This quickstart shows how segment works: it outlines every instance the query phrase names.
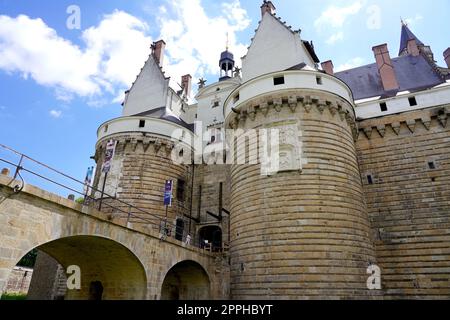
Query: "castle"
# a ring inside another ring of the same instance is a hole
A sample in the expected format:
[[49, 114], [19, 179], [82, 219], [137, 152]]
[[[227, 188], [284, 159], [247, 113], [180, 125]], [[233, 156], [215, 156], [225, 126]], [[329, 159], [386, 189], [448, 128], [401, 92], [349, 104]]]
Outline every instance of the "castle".
[[[171, 88], [163, 69], [165, 42], [161, 40], [153, 43], [152, 52], [134, 83], [126, 93], [122, 116], [102, 124], [98, 130], [95, 159], [99, 169], [103, 165], [107, 143], [112, 140], [116, 146], [109, 173], [97, 170], [94, 186], [108, 194], [152, 213], [173, 228], [170, 233], [180, 242], [191, 236], [194, 244], [229, 254], [231, 299], [373, 298], [450, 298], [450, 130], [447, 120], [450, 114], [450, 48], [443, 53], [448, 67], [437, 66], [431, 48], [418, 39], [406, 24], [402, 25], [399, 57], [392, 58], [386, 44], [373, 47], [374, 63], [341, 72], [334, 72], [332, 60], [320, 63], [312, 43], [301, 38], [301, 32], [293, 30], [278, 17], [272, 1], [264, 1], [261, 7], [261, 20], [240, 69], [235, 67], [235, 57], [228, 49], [219, 56], [220, 80], [208, 85], [201, 79], [193, 105], [189, 103], [192, 76], [182, 76], [180, 92]], [[225, 132], [228, 128], [240, 132], [246, 161], [262, 147], [245, 134], [251, 130], [276, 129], [279, 133], [279, 162], [276, 172], [262, 173], [262, 163], [227, 164], [226, 153], [220, 151], [226, 143]], [[369, 290], [367, 268], [372, 265], [380, 266], [382, 290]], [[163, 206], [165, 181], [173, 181], [173, 196], [171, 206]], [[194, 161], [199, 149], [203, 150], [203, 162]], [[173, 153], [189, 161], [173, 162]], [[136, 210], [134, 223], [146, 215]], [[200, 144], [188, 144], [200, 136]], [[96, 199], [103, 196], [96, 191]]]

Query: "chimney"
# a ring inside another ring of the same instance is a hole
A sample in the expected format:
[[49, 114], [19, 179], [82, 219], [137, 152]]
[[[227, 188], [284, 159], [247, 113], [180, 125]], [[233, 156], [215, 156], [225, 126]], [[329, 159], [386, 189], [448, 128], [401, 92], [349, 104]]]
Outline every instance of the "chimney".
[[410, 39], [409, 41], [408, 39], [407, 47], [408, 53], [413, 56], [415, 56], [415, 57], [420, 55], [420, 52], [417, 43], [416, 39]]
[[160, 40], [152, 44], [153, 53], [154, 56], [160, 67], [164, 66], [163, 65], [164, 56], [164, 52], [166, 44], [163, 40]]
[[449, 69], [450, 67], [450, 47], [448, 48], [444, 51], [444, 58]]
[[332, 61], [330, 60], [321, 63], [322, 68], [326, 73], [330, 75], [334, 75], [334, 66]]
[[264, 1], [261, 7], [261, 16], [263, 17], [266, 13], [275, 14], [276, 10], [276, 9], [272, 2], [264, 0]]
[[382, 44], [372, 48], [377, 63], [380, 76], [382, 81], [383, 87], [385, 91], [390, 91], [399, 89], [399, 87], [395, 72], [390, 56], [388, 49], [387, 44]]
[[183, 76], [182, 75], [181, 84], [181, 85], [183, 89], [183, 93], [184, 93], [186, 97], [190, 97], [192, 82], [192, 76], [188, 74]]

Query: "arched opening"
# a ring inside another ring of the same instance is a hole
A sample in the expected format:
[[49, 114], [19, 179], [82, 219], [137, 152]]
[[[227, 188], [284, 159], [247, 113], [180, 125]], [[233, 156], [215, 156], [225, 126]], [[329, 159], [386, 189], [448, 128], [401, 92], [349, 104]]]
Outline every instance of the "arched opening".
[[[128, 249], [119, 243], [109, 239], [95, 236], [73, 236], [49, 242], [36, 248], [39, 252], [37, 262], [33, 268], [33, 272], [28, 299], [35, 300], [63, 299], [70, 300], [119, 300], [123, 299], [134, 300], [145, 299], [146, 295], [147, 282], [145, 270], [138, 258]], [[71, 271], [68, 275], [69, 282], [79, 275], [80, 288], [67, 289], [66, 273], [71, 266], [79, 268], [79, 273]], [[51, 265], [59, 265], [64, 277], [57, 273]], [[43, 257], [48, 257], [43, 264], [39, 263], [41, 252]], [[61, 296], [61, 286], [65, 290]], [[60, 290], [58, 295], [54, 290]]]
[[3, 294], [1, 296], [1, 300], [24, 300], [27, 298], [28, 294], [33, 273], [33, 269], [35, 265], [38, 254], [38, 250], [33, 249], [24, 256], [20, 260], [13, 269], [9, 276], [9, 278], [7, 279]]
[[169, 270], [164, 280], [161, 291], [161, 300], [206, 300], [210, 299], [210, 282], [209, 277], [201, 265], [193, 261], [184, 261], [177, 264]]
[[222, 231], [220, 227], [218, 226], [205, 226], [199, 230], [199, 236], [201, 247], [203, 248], [208, 247], [206, 248], [211, 248], [212, 251], [220, 251], [222, 247]]

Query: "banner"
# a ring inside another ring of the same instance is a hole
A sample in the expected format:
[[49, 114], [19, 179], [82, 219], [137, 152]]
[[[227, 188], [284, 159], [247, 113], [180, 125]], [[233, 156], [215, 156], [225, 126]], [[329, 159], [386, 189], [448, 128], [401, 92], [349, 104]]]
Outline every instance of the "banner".
[[92, 179], [94, 170], [94, 167], [89, 167], [87, 171], [87, 172], [84, 183], [85, 184], [84, 188], [84, 192], [86, 195], [89, 191], [89, 187], [90, 187], [92, 183]]
[[112, 160], [114, 156], [116, 144], [116, 142], [112, 140], [108, 141], [105, 152], [105, 157], [104, 162], [102, 167], [102, 171], [103, 173], [107, 173], [110, 171], [112, 163]]
[[167, 180], [165, 184], [164, 199], [164, 205], [167, 206], [171, 206], [172, 204], [172, 197], [173, 185], [173, 181], [171, 180]]

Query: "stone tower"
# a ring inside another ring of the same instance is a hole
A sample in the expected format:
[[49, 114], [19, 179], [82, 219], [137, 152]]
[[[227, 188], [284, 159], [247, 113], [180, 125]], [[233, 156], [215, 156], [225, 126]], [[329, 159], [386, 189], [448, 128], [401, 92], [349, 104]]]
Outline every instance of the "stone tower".
[[[113, 218], [126, 219], [123, 211], [132, 213], [131, 222], [146, 225], [157, 229], [166, 215], [163, 199], [164, 189], [166, 180], [173, 180], [173, 201], [167, 212], [168, 222], [173, 225], [180, 224], [187, 225], [185, 218], [190, 211], [191, 195], [192, 167], [188, 164], [179, 164], [171, 160], [175, 151], [177, 158], [189, 157], [191, 150], [189, 145], [179, 150], [174, 149], [180, 140], [193, 137], [192, 126], [186, 123], [189, 116], [186, 99], [190, 92], [192, 77], [188, 75], [182, 77], [183, 88], [178, 93], [169, 86], [169, 78], [166, 78], [162, 70], [162, 64], [165, 44], [162, 40], [152, 44], [152, 53], [131, 88], [127, 91], [124, 103], [123, 116], [106, 122], [98, 130], [98, 141], [96, 145], [96, 160], [98, 168], [93, 186], [101, 190], [105, 181], [105, 194], [102, 211], [111, 212]], [[111, 168], [106, 177], [101, 169], [104, 162], [106, 144], [111, 140], [116, 143], [115, 153], [112, 161]], [[137, 207], [130, 208], [114, 199], [118, 199]], [[102, 195], [97, 191], [94, 198], [99, 199]], [[124, 210], [119, 212], [107, 205]]]
[[[357, 133], [352, 93], [344, 82], [317, 69], [318, 60], [311, 43], [301, 40], [299, 32], [293, 31], [275, 16], [274, 6], [264, 2], [272, 10], [262, 10], [262, 20], [243, 63], [242, 70], [244, 83], [233, 91], [225, 102], [225, 126], [249, 136], [247, 129], [279, 129], [279, 170], [265, 173], [260, 164], [233, 165], [231, 171], [231, 294], [233, 299], [265, 299], [364, 298], [368, 297], [366, 267], [376, 262], [355, 148]], [[261, 153], [261, 138], [259, 144], [251, 142], [238, 146], [237, 150], [247, 149], [247, 160], [252, 150]]]

